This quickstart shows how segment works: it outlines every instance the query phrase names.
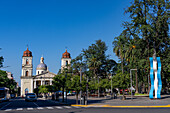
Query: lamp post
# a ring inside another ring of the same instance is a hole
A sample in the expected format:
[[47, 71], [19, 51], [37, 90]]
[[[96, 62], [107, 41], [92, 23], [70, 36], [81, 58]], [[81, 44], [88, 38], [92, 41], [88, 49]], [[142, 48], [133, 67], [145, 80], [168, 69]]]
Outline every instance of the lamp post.
[[82, 87], [81, 83], [82, 79], [82, 67], [80, 67], [80, 106], [82, 103]]
[[130, 69], [130, 75], [131, 87], [131, 100], [133, 100], [132, 95], [132, 76], [131, 71], [136, 70], [138, 69]]

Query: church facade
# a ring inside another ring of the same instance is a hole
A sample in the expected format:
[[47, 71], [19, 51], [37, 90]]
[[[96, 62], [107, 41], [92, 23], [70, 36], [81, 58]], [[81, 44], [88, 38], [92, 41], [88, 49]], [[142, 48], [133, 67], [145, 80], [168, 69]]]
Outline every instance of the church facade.
[[[41, 63], [37, 66], [36, 71], [36, 75], [33, 75], [33, 59], [32, 52], [27, 48], [26, 52], [25, 50], [22, 57], [22, 65], [21, 82], [21, 96], [23, 96], [27, 93], [33, 93], [34, 89], [35, 89], [41, 86], [42, 85], [52, 85], [53, 77], [57, 76], [58, 75], [49, 71], [47, 66], [44, 62], [44, 57], [41, 57], [40, 62]], [[68, 51], [66, 49], [65, 53], [63, 53], [61, 61], [61, 71], [65, 68], [67, 68], [67, 64], [68, 66], [71, 62], [71, 58], [70, 53], [66, 52]]]

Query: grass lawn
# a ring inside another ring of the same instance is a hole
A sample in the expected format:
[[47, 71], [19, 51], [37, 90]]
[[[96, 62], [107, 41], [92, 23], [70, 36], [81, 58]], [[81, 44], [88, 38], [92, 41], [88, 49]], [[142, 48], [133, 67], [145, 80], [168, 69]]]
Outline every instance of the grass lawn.
[[149, 96], [149, 94], [145, 94], [135, 93], [134, 97], [135, 96]]

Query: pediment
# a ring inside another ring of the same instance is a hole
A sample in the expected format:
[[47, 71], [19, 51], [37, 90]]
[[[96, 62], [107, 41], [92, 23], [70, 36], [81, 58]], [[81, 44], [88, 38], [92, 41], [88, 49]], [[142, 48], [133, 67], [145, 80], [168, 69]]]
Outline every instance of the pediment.
[[45, 73], [37, 75], [36, 75], [32, 78], [36, 79], [47, 78], [52, 78], [56, 76], [56, 74], [49, 72], [45, 72]]

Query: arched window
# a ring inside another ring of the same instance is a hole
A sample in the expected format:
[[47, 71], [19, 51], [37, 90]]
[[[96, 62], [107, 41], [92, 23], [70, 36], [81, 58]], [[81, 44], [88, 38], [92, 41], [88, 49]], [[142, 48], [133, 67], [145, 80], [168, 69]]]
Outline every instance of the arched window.
[[68, 61], [66, 61], [66, 66], [68, 66]]
[[38, 73], [39, 75], [39, 70]]
[[43, 74], [43, 71], [42, 72]]
[[28, 76], [28, 72], [27, 70], [25, 76]]
[[29, 62], [27, 58], [26, 60], [26, 64], [29, 64]]

